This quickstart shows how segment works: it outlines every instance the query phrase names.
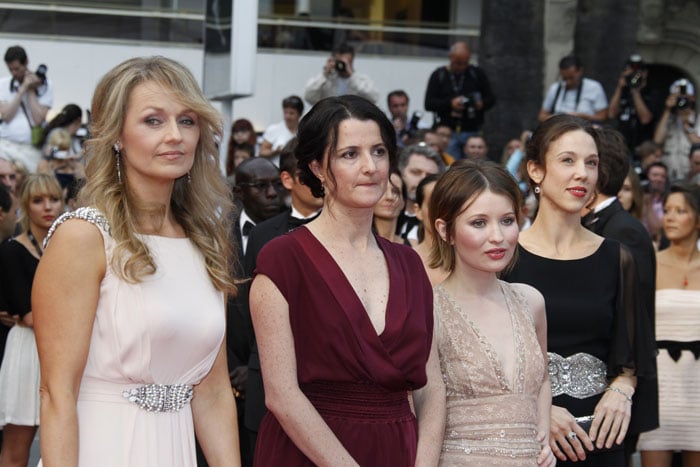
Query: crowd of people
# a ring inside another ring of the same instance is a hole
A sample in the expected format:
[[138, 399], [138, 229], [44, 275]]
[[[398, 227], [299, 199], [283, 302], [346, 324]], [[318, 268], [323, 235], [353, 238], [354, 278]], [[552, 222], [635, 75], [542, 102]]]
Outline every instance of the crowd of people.
[[223, 123], [186, 67], [163, 57], [134, 58], [117, 65], [100, 80], [93, 94], [87, 139], [80, 106], [68, 104], [48, 122], [54, 88], [40, 67], [33, 73], [23, 47], [10, 47], [4, 56], [11, 76], [0, 81], [0, 467], [28, 465], [30, 446], [40, 425], [42, 465], [256, 466], [331, 465], [626, 466], [638, 450], [644, 467], [671, 466], [676, 452], [687, 466], [700, 464], [700, 447], [693, 432], [700, 424], [698, 307], [700, 303], [700, 132], [692, 83], [677, 79], [665, 97], [648, 88], [648, 68], [641, 56], [631, 55], [610, 98], [573, 55], [559, 62], [560, 79], [547, 90], [534, 129], [525, 129], [496, 152], [483, 129], [485, 113], [493, 109], [497, 97], [484, 70], [471, 63], [470, 47], [459, 40], [448, 50], [448, 62], [426, 77], [425, 110], [434, 113], [434, 125], [423, 129], [419, 111], [410, 112], [410, 97], [400, 89], [387, 94], [385, 113], [371, 78], [355, 72], [353, 47], [342, 42], [301, 92], [282, 100], [283, 119], [258, 134], [249, 119], [235, 119], [229, 140], [222, 143]]

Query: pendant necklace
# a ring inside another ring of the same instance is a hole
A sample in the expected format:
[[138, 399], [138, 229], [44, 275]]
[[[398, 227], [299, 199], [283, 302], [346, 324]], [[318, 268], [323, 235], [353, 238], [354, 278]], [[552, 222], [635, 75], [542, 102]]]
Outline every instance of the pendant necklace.
[[30, 241], [34, 247], [39, 257], [41, 257], [43, 253], [38, 243], [38, 242], [32, 233], [28, 228], [27, 235]]
[[684, 289], [687, 288], [688, 284], [688, 274], [691, 264], [693, 256], [694, 253], [697, 247], [693, 246], [693, 248], [689, 257], [684, 273], [684, 277], [682, 285]]

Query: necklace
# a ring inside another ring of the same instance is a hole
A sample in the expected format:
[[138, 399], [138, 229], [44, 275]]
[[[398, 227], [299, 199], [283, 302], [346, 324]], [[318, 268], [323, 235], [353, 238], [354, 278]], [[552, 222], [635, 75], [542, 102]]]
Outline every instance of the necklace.
[[689, 272], [694, 253], [697, 248], [698, 247], [693, 246], [693, 247], [690, 254], [684, 271], [684, 276], [682, 284], [683, 289], [687, 288], [689, 282], [688, 281], [688, 272]]
[[41, 257], [43, 253], [38, 243], [38, 242], [32, 233], [28, 228], [27, 235], [30, 241], [34, 247], [39, 257]]

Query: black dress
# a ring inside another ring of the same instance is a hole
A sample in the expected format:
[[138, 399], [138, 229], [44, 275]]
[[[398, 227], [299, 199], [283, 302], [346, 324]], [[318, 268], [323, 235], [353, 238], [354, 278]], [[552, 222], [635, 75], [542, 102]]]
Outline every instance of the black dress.
[[[548, 352], [554, 352], [565, 358], [580, 352], [591, 354], [607, 364], [607, 378], [611, 379], [619, 375], [623, 367], [635, 369], [635, 374], [642, 375], [653, 371], [653, 336], [643, 320], [634, 319], [636, 314], [642, 308], [635, 306], [638, 292], [634, 278], [634, 264], [630, 253], [616, 241], [605, 239], [594, 253], [587, 257], [573, 260], [557, 260], [538, 256], [518, 245], [518, 259], [513, 269], [503, 278], [507, 281], [525, 283], [537, 288], [545, 298], [547, 322]], [[552, 403], [565, 408], [576, 417], [591, 415], [603, 393], [582, 399], [578, 399], [565, 394], [554, 397]], [[624, 450], [617, 449], [610, 452], [589, 454], [585, 462], [577, 462], [576, 465], [607, 466], [625, 466]], [[558, 465], [567, 464], [559, 461]]]

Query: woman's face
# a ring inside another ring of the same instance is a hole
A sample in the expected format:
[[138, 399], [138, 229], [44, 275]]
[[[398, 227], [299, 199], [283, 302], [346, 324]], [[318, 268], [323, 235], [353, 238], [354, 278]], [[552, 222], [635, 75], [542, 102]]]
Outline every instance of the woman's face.
[[700, 226], [700, 220], [697, 213], [692, 210], [682, 193], [672, 193], [667, 198], [664, 207], [663, 228], [667, 238], [671, 241], [676, 241], [691, 238], [696, 235]]
[[34, 226], [41, 229], [49, 229], [54, 221], [60, 213], [62, 208], [62, 203], [61, 198], [51, 194], [38, 194], [29, 198], [29, 202], [27, 208], [27, 214], [30, 225]]
[[145, 82], [134, 87], [129, 98], [121, 138], [122, 164], [129, 180], [133, 184], [155, 181], [171, 181], [183, 176], [191, 169], [200, 135], [198, 116], [195, 112], [181, 104], [167, 89], [153, 82]]
[[241, 144], [249, 142], [250, 136], [250, 131], [248, 130], [243, 130], [239, 129], [233, 132], [233, 138], [236, 143], [237, 144]]
[[545, 155], [545, 170], [538, 164], [528, 162], [528, 172], [533, 180], [540, 185], [541, 190], [540, 199], [540, 207], [550, 205], [556, 209], [571, 213], [580, 213], [594, 195], [598, 177], [598, 164], [599, 160], [597, 147], [593, 137], [581, 129], [565, 133], [551, 143]]
[[384, 195], [374, 208], [374, 215], [379, 218], [392, 220], [397, 219], [404, 208], [405, 203], [402, 194], [402, 186], [403, 184], [401, 178], [398, 174], [392, 173], [386, 187]]
[[634, 199], [632, 184], [629, 176], [626, 177], [620, 190], [617, 195], [618, 200], [626, 211], [630, 211], [632, 207]]
[[385, 194], [389, 173], [389, 154], [382, 138], [378, 124], [371, 120], [359, 120], [352, 118], [342, 121], [338, 127], [337, 145], [334, 154], [327, 150], [324, 162], [323, 175], [327, 189], [326, 193], [337, 203], [350, 208], [363, 208], [372, 209]]
[[[465, 203], [468, 207], [454, 220], [454, 234], [450, 241], [455, 250], [456, 268], [465, 267], [481, 271], [495, 273], [504, 269], [511, 261], [518, 241], [519, 229], [516, 213], [511, 199], [503, 195], [487, 190]], [[444, 236], [444, 228], [437, 227], [441, 230], [441, 236]]]

